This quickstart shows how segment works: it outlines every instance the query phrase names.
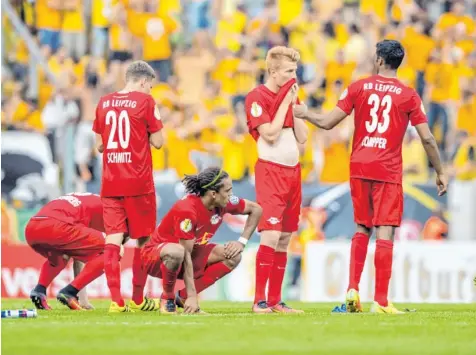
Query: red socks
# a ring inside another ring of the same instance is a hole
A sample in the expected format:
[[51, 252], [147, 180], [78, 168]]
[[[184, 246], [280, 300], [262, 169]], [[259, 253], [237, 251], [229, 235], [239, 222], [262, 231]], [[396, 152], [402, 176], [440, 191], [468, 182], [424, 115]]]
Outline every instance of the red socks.
[[173, 271], [169, 270], [165, 264], [166, 263], [161, 263], [160, 269], [161, 269], [163, 288], [163, 292], [161, 298], [166, 299], [170, 299], [174, 300], [175, 296], [174, 291], [175, 285], [180, 268], [177, 270]]
[[376, 278], [375, 287], [375, 295], [374, 300], [382, 306], [388, 306], [388, 289], [392, 271], [393, 253], [393, 242], [389, 240], [378, 239], [376, 242], [376, 248], [374, 261], [375, 267]]
[[58, 262], [55, 266], [51, 265], [49, 260], [46, 260], [41, 269], [38, 284], [47, 288], [56, 276], [64, 269], [68, 262], [68, 261], [62, 258], [58, 258]]
[[350, 258], [349, 283], [347, 290], [354, 289], [358, 291], [359, 289], [359, 285], [366, 258], [369, 241], [370, 237], [363, 233], [356, 233], [352, 238]]
[[144, 298], [143, 299], [144, 293], [144, 289], [147, 279], [147, 272], [143, 269], [142, 264], [141, 253], [142, 249], [135, 247], [134, 252], [132, 270], [133, 275], [132, 278], [133, 289], [132, 296], [132, 300], [138, 305], [142, 303]]
[[112, 244], [106, 244], [104, 251], [104, 268], [107, 280], [108, 287], [110, 291], [112, 301], [116, 302], [122, 308], [125, 304], [124, 300], [121, 295], [120, 286], [121, 282], [120, 277], [121, 277], [120, 256], [120, 246]]
[[281, 301], [281, 293], [283, 280], [284, 278], [287, 261], [287, 252], [282, 252], [274, 251], [274, 261], [272, 269], [270, 274], [268, 292], [268, 306], [271, 307], [275, 305]]
[[265, 292], [267, 283], [272, 269], [275, 256], [275, 250], [269, 246], [260, 245], [257, 253], [256, 260], [256, 270], [255, 293], [255, 298], [254, 303], [261, 301], [265, 301], [266, 297]]
[[[197, 294], [206, 289], [220, 279], [232, 271], [231, 269], [222, 262], [218, 262], [206, 268], [203, 276], [195, 280], [195, 285]], [[186, 299], [187, 297], [187, 293], [185, 288], [179, 291], [179, 297]]]
[[87, 262], [85, 266], [78, 276], [71, 282], [71, 286], [75, 287], [78, 290], [80, 290], [87, 286], [90, 283], [102, 275], [104, 271], [104, 257], [102, 254], [97, 256], [93, 259]]

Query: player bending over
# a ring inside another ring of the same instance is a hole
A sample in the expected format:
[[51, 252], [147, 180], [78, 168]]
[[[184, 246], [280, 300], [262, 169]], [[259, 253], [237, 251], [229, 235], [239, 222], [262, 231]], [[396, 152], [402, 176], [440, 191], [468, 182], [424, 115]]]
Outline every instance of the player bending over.
[[346, 297], [347, 311], [352, 312], [362, 312], [358, 290], [372, 228], [376, 228], [375, 270], [376, 274], [374, 302], [370, 312], [383, 313], [401, 313], [388, 300], [388, 290], [392, 269], [394, 229], [401, 224], [403, 209], [402, 168], [402, 143], [409, 121], [416, 129], [429, 159], [437, 174], [436, 185], [440, 196], [447, 192], [447, 178], [444, 174], [436, 142], [429, 128], [424, 108], [420, 97], [415, 91], [401, 83], [396, 77], [397, 71], [404, 57], [404, 49], [397, 40], [383, 40], [376, 45], [375, 67], [376, 75], [352, 83], [342, 94], [335, 108], [329, 114], [317, 114], [308, 111], [306, 105], [295, 105], [294, 116], [307, 120], [317, 126], [326, 129], [331, 129], [354, 111], [354, 126], [353, 147], [350, 164], [350, 186], [357, 230], [352, 240], [348, 291]]
[[[103, 152], [103, 168], [101, 194], [104, 207], [104, 221], [107, 235], [104, 256], [105, 273], [112, 300], [109, 312], [127, 312], [136, 310], [151, 311], [158, 309], [158, 302], [143, 296], [147, 273], [142, 269], [141, 250], [156, 226], [156, 198], [152, 172], [151, 145], [158, 149], [162, 146], [163, 140], [161, 130], [163, 126], [154, 99], [149, 95], [155, 76], [154, 70], [144, 61], [135, 61], [126, 69], [126, 87], [122, 90], [102, 97], [98, 104], [93, 129], [96, 135], [99, 152]], [[126, 235], [138, 241], [134, 253], [132, 271], [133, 293], [129, 306], [126, 305], [120, 291], [120, 246], [126, 241]]]
[[92, 307], [88, 304], [86, 293], [82, 292], [78, 299], [78, 293], [103, 273], [104, 269], [104, 239], [103, 206], [99, 196], [87, 193], [73, 193], [58, 198], [47, 203], [36, 215], [31, 218], [26, 227], [25, 232], [26, 241], [35, 251], [47, 259], [41, 269], [38, 283], [29, 296], [37, 309], [51, 309], [47, 302], [46, 290], [53, 280], [66, 266], [70, 258], [87, 264], [69, 285], [58, 292], [57, 299], [71, 309], [78, 310]]
[[[303, 121], [294, 118], [292, 106], [297, 100], [296, 70], [299, 59], [299, 53], [293, 49], [279, 46], [271, 49], [267, 54], [266, 63], [269, 77], [265, 84], [257, 87], [248, 94], [245, 101], [248, 127], [251, 135], [257, 141], [258, 159], [255, 169], [256, 192], [257, 202], [263, 207], [263, 216], [258, 226], [261, 238], [256, 260], [256, 280], [253, 313], [301, 313], [302, 311], [295, 310], [285, 304], [281, 298], [281, 290], [287, 262], [287, 251], [291, 236], [298, 228], [301, 203], [301, 173], [298, 144], [304, 144], [307, 139], [307, 127]], [[268, 297], [264, 294], [268, 283]]]
[[[232, 196], [232, 181], [226, 172], [216, 167], [210, 167], [196, 175], [186, 176], [183, 180], [188, 195], [174, 204], [155, 231], [143, 251], [143, 262], [148, 274], [163, 279], [163, 293], [161, 297], [160, 308], [161, 313], [176, 313], [176, 306], [183, 307], [185, 313], [194, 313], [199, 311], [197, 295], [233, 270], [240, 262], [243, 249], [253, 233], [260, 219], [262, 211], [258, 203]], [[220, 226], [226, 213], [235, 214], [247, 214], [248, 216], [242, 235], [238, 240], [229, 242], [223, 246], [209, 242]], [[174, 287], [177, 279], [183, 279], [186, 287], [174, 295]]]

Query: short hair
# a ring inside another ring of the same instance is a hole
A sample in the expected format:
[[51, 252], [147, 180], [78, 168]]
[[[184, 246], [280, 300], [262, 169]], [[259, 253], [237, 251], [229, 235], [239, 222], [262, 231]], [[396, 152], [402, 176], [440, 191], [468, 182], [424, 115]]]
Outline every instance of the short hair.
[[185, 187], [185, 191], [190, 194], [202, 196], [208, 191], [212, 190], [218, 192], [223, 185], [223, 180], [229, 177], [229, 174], [225, 171], [218, 167], [208, 167], [199, 173], [195, 175], [186, 175], [182, 181]]
[[296, 63], [300, 60], [300, 53], [293, 49], [283, 46], [277, 46], [270, 49], [267, 53], [266, 60], [266, 64], [268, 71], [271, 69], [275, 69], [279, 68], [279, 61], [285, 60]]
[[129, 65], [126, 71], [126, 82], [136, 82], [141, 79], [145, 78], [149, 80], [152, 80], [156, 78], [156, 75], [154, 70], [149, 64], [144, 61], [138, 60], [140, 61], [135, 61]]
[[376, 54], [378, 58], [382, 58], [386, 66], [387, 66], [391, 69], [396, 70], [401, 64], [405, 56], [405, 52], [403, 47], [399, 41], [393, 40], [387, 40], [387, 39], [377, 43], [376, 48]]

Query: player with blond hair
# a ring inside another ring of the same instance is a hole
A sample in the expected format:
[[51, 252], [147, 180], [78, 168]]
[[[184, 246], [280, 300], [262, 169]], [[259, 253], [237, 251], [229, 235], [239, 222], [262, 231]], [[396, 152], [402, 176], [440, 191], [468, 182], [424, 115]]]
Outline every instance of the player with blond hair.
[[[163, 126], [158, 109], [150, 93], [155, 77], [155, 71], [144, 61], [137, 61], [130, 64], [126, 72], [126, 86], [123, 90], [106, 95], [100, 99], [97, 107], [93, 130], [96, 134], [98, 150], [103, 154], [103, 168], [101, 194], [106, 234], [106, 243], [104, 251], [104, 268], [112, 300], [109, 312], [127, 312], [133, 310], [152, 311], [159, 309], [159, 302], [142, 296], [148, 273], [142, 268], [141, 253], [143, 246], [156, 227], [156, 198], [152, 172], [151, 145], [158, 149], [162, 146], [163, 139], [161, 130]], [[137, 246], [134, 252], [132, 271], [133, 292], [131, 302], [126, 306], [120, 290], [120, 247], [128, 237], [137, 240]]]
[[[292, 106], [298, 101], [297, 96], [296, 70], [300, 56], [298, 52], [291, 48], [280, 46], [269, 49], [266, 59], [268, 75], [266, 83], [255, 88], [247, 95], [245, 103], [249, 132], [257, 142], [258, 158], [255, 169], [257, 202], [263, 207], [263, 214], [258, 227], [261, 237], [260, 245], [256, 259], [256, 281], [253, 313], [294, 313], [301, 312], [286, 305], [281, 298], [281, 290], [287, 262], [287, 250], [292, 233], [298, 229], [301, 201], [301, 170], [299, 162], [299, 150], [298, 145], [306, 143], [308, 132], [304, 121], [294, 118]], [[268, 297], [264, 294], [268, 283]]]

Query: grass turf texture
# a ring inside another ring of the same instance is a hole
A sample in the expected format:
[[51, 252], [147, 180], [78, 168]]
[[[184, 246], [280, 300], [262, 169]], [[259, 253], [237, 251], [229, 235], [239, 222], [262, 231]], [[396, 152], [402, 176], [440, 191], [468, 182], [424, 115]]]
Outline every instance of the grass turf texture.
[[[292, 305], [305, 310], [306, 315], [255, 315], [250, 312], [250, 303], [202, 302], [201, 307], [210, 315], [178, 316], [167, 316], [156, 313], [107, 314], [109, 302], [105, 301], [92, 301], [97, 310], [79, 312], [66, 309], [54, 300], [49, 300], [54, 311], [40, 311], [37, 319], [2, 319], [2, 355], [54, 355], [58, 354], [77, 355], [179, 354], [336, 354], [419, 354], [476, 354], [476, 304], [462, 305], [404, 305], [410, 308], [416, 308], [418, 312], [401, 315], [351, 314], [330, 314], [334, 304], [318, 304], [292, 303]], [[2, 309], [33, 308], [29, 300], [2, 300]], [[369, 304], [363, 309], [368, 310]]]

